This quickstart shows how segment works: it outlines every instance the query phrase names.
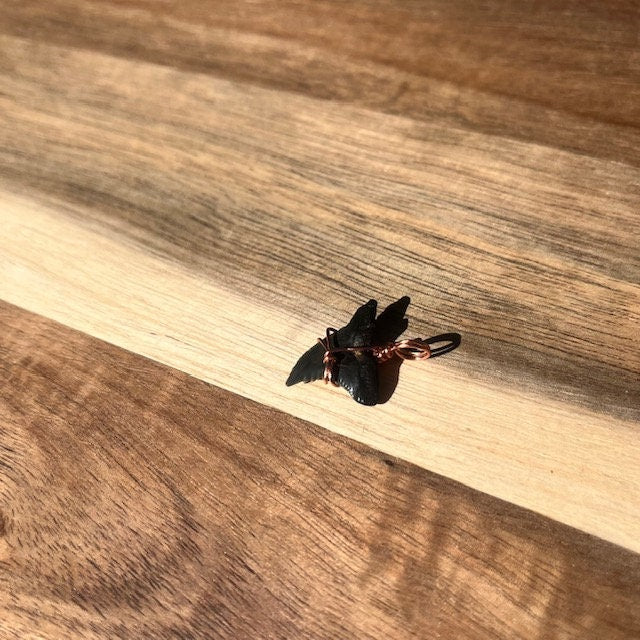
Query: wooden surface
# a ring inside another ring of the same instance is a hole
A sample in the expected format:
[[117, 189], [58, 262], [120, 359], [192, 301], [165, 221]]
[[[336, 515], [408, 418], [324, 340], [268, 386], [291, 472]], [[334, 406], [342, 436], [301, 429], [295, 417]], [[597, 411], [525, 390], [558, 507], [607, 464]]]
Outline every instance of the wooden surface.
[[[469, 46], [497, 75], [493, 81], [466, 83], [451, 70], [451, 81], [465, 101], [487, 92], [519, 121], [529, 120], [518, 108], [532, 61], [550, 72], [545, 105], [530, 95], [548, 131], [567, 126], [580, 148], [535, 132], [499, 133], [473, 114], [454, 122], [430, 112], [431, 99], [421, 93], [390, 108], [365, 101], [376, 89], [368, 74], [418, 73], [400, 62], [412, 41], [437, 42], [430, 14], [444, 16], [442, 7], [422, 4], [425, 17], [403, 35], [395, 35], [384, 4], [361, 9], [380, 16], [374, 34], [391, 42], [386, 60], [314, 38], [322, 18], [310, 16], [304, 43], [275, 32], [262, 36], [282, 52], [279, 74], [287, 73], [287, 54], [305, 57], [309, 45], [318, 53], [305, 66], [307, 81], [323, 83], [322, 47], [361, 67], [352, 83], [349, 64], [329, 85], [348, 84], [355, 95], [328, 96], [268, 79], [256, 84], [245, 67], [266, 62], [246, 41], [261, 33], [263, 16], [299, 15], [300, 5], [266, 4], [263, 13], [240, 9], [235, 22], [209, 29], [196, 5], [103, 3], [16, 3], [7, 10], [1, 27], [3, 220], [1, 297], [12, 302], [363, 442], [630, 548], [640, 550], [638, 423], [639, 394], [638, 171], [634, 149], [612, 151], [620, 131], [633, 140], [634, 57], [612, 90], [605, 47], [625, 58], [632, 19], [622, 10], [610, 19], [621, 28], [600, 32], [596, 15], [588, 38], [607, 38], [581, 73], [600, 88], [589, 112], [570, 110], [557, 93], [557, 76], [575, 79], [568, 60], [557, 68], [545, 56], [560, 27], [548, 31], [548, 38], [522, 40], [520, 62], [506, 51], [491, 63], [485, 38]], [[282, 384], [292, 363], [330, 324], [338, 324], [371, 295], [386, 303], [405, 293], [412, 297], [410, 332], [423, 336], [457, 329], [463, 336], [463, 349], [437, 363], [404, 367], [393, 400], [373, 413], [318, 385], [288, 390]], [[238, 60], [224, 71], [200, 52], [218, 28]], [[506, 9], [483, 15], [490, 32], [515, 46]], [[514, 79], [511, 96], [492, 84], [510, 64]], [[569, 40], [566, 56], [576, 61], [585, 45]], [[335, 15], [336, 34], [352, 19], [348, 13]], [[420, 77], [432, 83], [424, 53]], [[590, 100], [594, 90], [585, 80], [581, 100]], [[547, 23], [562, 15], [547, 5]], [[567, 13], [564, 28], [582, 24]], [[616, 120], [609, 113], [627, 95]], [[227, 21], [232, 12], [211, 11]]]
[[[519, 523], [513, 554], [540, 566], [542, 548], [553, 568], [548, 586], [514, 579], [501, 596], [485, 585], [478, 596], [445, 590], [452, 581], [465, 588], [459, 548], [426, 568], [432, 591], [403, 580], [402, 563], [388, 562], [397, 600], [371, 595], [371, 610], [359, 608], [347, 628], [379, 638], [392, 627], [405, 636], [420, 628], [466, 638], [451, 619], [453, 602], [468, 611], [464, 631], [470, 637], [635, 637], [637, 593], [616, 567], [634, 567], [640, 547], [640, 339], [640, 130], [640, 8], [633, 2], [467, 2], [359, 0], [354, 2], [79, 0], [5, 1], [0, 12], [0, 299], [86, 333], [86, 371], [95, 367], [96, 398], [79, 380], [66, 392], [69, 405], [46, 452], [28, 450], [24, 460], [65, 461], [80, 475], [85, 452], [67, 432], [86, 418], [79, 398], [112, 407], [108, 366], [99, 363], [111, 350], [94, 339], [102, 339], [216, 385], [188, 382], [229, 402], [218, 423], [264, 411], [293, 429], [300, 418], [334, 433], [313, 436], [368, 456], [393, 456], [439, 474], [475, 508], [483, 499], [544, 525], [539, 535]], [[388, 402], [373, 409], [356, 405], [342, 392], [319, 384], [284, 387], [292, 363], [330, 326], [343, 325], [355, 308], [373, 296], [384, 306], [404, 294], [411, 296], [408, 337], [459, 331], [463, 345], [445, 358], [402, 365], [396, 392]], [[191, 454], [214, 462], [213, 442], [205, 438], [197, 455], [164, 423], [144, 427], [169, 440], [179, 460], [156, 461], [157, 478], [171, 477], [194, 504], [204, 530], [213, 525], [222, 494], [194, 497], [210, 463], [191, 469]], [[6, 582], [14, 635], [45, 633], [45, 627], [31, 627], [43, 582], [19, 571]], [[361, 554], [357, 570], [344, 563], [334, 577], [304, 563], [289, 587], [347, 598], [366, 562]], [[408, 505], [401, 525], [458, 542], [461, 516], [436, 524], [438, 497], [416, 508], [428, 524], [414, 524]], [[74, 538], [73, 516], [102, 523], [124, 517], [112, 502], [66, 518], [53, 511], [65, 533], [52, 549], [86, 548]], [[72, 591], [49, 618], [52, 637], [63, 633], [60, 620], [76, 606], [103, 614], [98, 596], [76, 602]], [[236, 617], [252, 590], [243, 581], [230, 590], [222, 579], [200, 597], [237, 599]], [[124, 438], [103, 444], [115, 474], [136, 462]], [[279, 563], [256, 543], [269, 593], [278, 600]], [[13, 377], [2, 400], [15, 409], [37, 379]], [[227, 536], [234, 515], [252, 532], [258, 516], [244, 501], [216, 529]], [[180, 593], [179, 583], [159, 583], [152, 572], [136, 582], [125, 606], [139, 608], [137, 584]], [[145, 503], [140, 526], [146, 531], [163, 530], [159, 518], [168, 503]], [[283, 637], [305, 617], [290, 601], [281, 623], [264, 614]], [[129, 501], [141, 478], [134, 473], [126, 482], [113, 475], [114, 495]], [[8, 307], [14, 333], [46, 325]], [[356, 475], [341, 509], [357, 510], [365, 476]], [[147, 571], [148, 556], [133, 554], [117, 577]], [[169, 626], [190, 607], [164, 594]], [[177, 423], [188, 425], [197, 406], [174, 400]], [[120, 634], [85, 617], [80, 634]], [[494, 542], [468, 554], [494, 568]], [[122, 527], [97, 545], [128, 549]], [[247, 422], [226, 458], [246, 455]], [[128, 405], [139, 417], [161, 412], [151, 397], [147, 407]], [[423, 558], [417, 532], [402, 557]], [[102, 430], [127, 417], [114, 406]], [[158, 376], [182, 376], [139, 359]], [[296, 512], [302, 522], [315, 511], [306, 501]], [[20, 619], [25, 602], [13, 598], [29, 593], [33, 608]], [[424, 601], [434, 602], [429, 623], [420, 617]], [[204, 584], [213, 568], [189, 569]], [[48, 337], [39, 348], [64, 357]], [[293, 465], [299, 470], [308, 462], [298, 448]], [[564, 555], [579, 541], [580, 561]], [[31, 411], [20, 428], [38, 428]], [[59, 584], [84, 579], [85, 567]], [[47, 401], [40, 410], [55, 415], [57, 404]], [[344, 603], [325, 601], [335, 617]], [[373, 448], [345, 444], [336, 433]], [[327, 555], [336, 548], [316, 534]], [[291, 532], [300, 545], [311, 533]], [[107, 486], [112, 474], [97, 460]], [[99, 593], [93, 573], [87, 593]], [[340, 625], [322, 621], [339, 638]], [[627, 621], [613, 630], [615, 614]], [[611, 612], [597, 603], [616, 601]], [[69, 484], [69, 502], [80, 489]]]
[[0, 635], [4, 638], [404, 638], [635, 638], [640, 634], [640, 556], [318, 428], [9, 305], [0, 303], [0, 384], [5, 392], [0, 400]]

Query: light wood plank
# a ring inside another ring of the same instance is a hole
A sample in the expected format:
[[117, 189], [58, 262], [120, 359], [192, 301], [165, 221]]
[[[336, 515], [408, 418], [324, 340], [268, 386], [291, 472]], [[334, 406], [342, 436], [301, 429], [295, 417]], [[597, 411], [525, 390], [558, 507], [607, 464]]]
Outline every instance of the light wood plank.
[[0, 637], [22, 639], [183, 638], [457, 638], [461, 640], [564, 638], [630, 640], [640, 635], [640, 556], [445, 479], [92, 338], [2, 303], [0, 307], [0, 578]]
[[288, 388], [283, 383], [296, 354], [308, 346], [306, 322], [264, 299], [248, 299], [178, 265], [154, 258], [114, 237], [108, 237], [100, 226], [93, 231], [65, 218], [58, 208], [49, 211], [41, 204], [3, 195], [6, 236], [0, 247], [2, 258], [0, 297], [60, 320], [69, 325], [174, 366], [225, 388], [306, 419], [510, 501], [638, 551], [639, 513], [637, 423], [581, 407], [467, 377], [459, 353], [437, 361], [403, 366], [400, 383], [391, 402], [373, 409], [357, 405], [345, 394], [319, 384]]

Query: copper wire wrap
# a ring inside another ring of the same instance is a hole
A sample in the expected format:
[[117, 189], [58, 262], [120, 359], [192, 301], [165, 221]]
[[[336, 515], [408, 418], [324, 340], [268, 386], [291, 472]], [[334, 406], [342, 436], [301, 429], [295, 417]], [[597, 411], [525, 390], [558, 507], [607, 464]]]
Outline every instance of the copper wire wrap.
[[318, 342], [326, 349], [323, 358], [324, 369], [323, 376], [323, 382], [338, 386], [335, 375], [337, 361], [336, 354], [341, 353], [369, 351], [380, 363], [388, 361], [396, 355], [404, 360], [425, 360], [432, 355], [431, 348], [427, 342], [417, 339], [406, 339], [380, 346], [376, 345], [340, 348], [331, 346], [331, 339], [338, 331], [333, 328], [327, 328], [325, 339], [318, 338]]
[[324, 339], [318, 338], [318, 342], [326, 349], [323, 358], [324, 369], [323, 378], [325, 384], [330, 383], [338, 387], [338, 383], [334, 378], [334, 373], [336, 362], [336, 358], [334, 354], [337, 350], [331, 348], [331, 337], [338, 331], [333, 328], [327, 328], [326, 333], [326, 338]]

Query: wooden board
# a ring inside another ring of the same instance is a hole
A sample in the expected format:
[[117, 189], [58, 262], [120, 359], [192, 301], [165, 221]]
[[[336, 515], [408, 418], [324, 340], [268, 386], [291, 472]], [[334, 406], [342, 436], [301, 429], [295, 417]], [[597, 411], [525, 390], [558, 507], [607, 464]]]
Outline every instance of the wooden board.
[[1, 302], [0, 315], [0, 638], [343, 638], [530, 638], [633, 639], [640, 635], [640, 556], [308, 424]]
[[[252, 85], [252, 73], [201, 61], [202, 39], [210, 32], [195, 4], [155, 4], [61, 3], [8, 3], [0, 28], [1, 174], [0, 297], [259, 401], [634, 550], [640, 550], [638, 421], [640, 402], [637, 328], [640, 315], [637, 145], [622, 143], [634, 139], [633, 63], [619, 73], [615, 91], [605, 71], [612, 55], [595, 53], [588, 76], [601, 97], [588, 108], [570, 109], [553, 76], [542, 101], [537, 84], [517, 82], [505, 93], [503, 81], [469, 82], [451, 72], [457, 93], [481, 110], [478, 92], [515, 114], [511, 126], [499, 131], [474, 111], [466, 121], [454, 107], [446, 118], [421, 93], [388, 107], [368, 100], [367, 69], [391, 78], [399, 67], [431, 84], [426, 53], [411, 68], [399, 60], [412, 40], [393, 39], [396, 61], [349, 47], [334, 51], [334, 40], [314, 40], [308, 23], [309, 43], [357, 66], [359, 82], [350, 84], [350, 66], [330, 85], [347, 83], [355, 95], [320, 94], [303, 84], [294, 91], [275, 78]], [[282, 384], [294, 360], [330, 325], [340, 324], [371, 295], [386, 303], [405, 293], [412, 297], [410, 333], [419, 337], [456, 329], [463, 334], [463, 347], [446, 359], [404, 366], [392, 401], [373, 410], [358, 407], [341, 393], [315, 385], [287, 390]], [[267, 41], [283, 54], [277, 77], [286, 75], [287, 53], [293, 50], [309, 85], [324, 77], [304, 45], [272, 32]], [[244, 35], [225, 39], [244, 70], [257, 55], [251, 35], [264, 29], [247, 13], [245, 23], [217, 25]], [[626, 26], [603, 33], [595, 16], [591, 39], [603, 38], [617, 57], [628, 56]], [[512, 133], [538, 103], [538, 125]], [[385, 33], [385, 4], [369, 7], [381, 20], [372, 33]], [[275, 3], [266, 9], [276, 19], [295, 6]], [[610, 24], [634, 24], [627, 12], [620, 10]], [[511, 78], [534, 62], [527, 56], [511, 69]], [[528, 40], [541, 56], [549, 42]], [[552, 62], [542, 56], [537, 62], [551, 74]], [[516, 11], [533, 23], [523, 2]], [[611, 105], [618, 105], [620, 117], [612, 122]], [[560, 78], [572, 76], [567, 65], [557, 72]], [[548, 33], [559, 42], [562, 29]], [[446, 91], [436, 78], [436, 95]]]
[[101, 0], [5, 0], [1, 29], [8, 34], [150, 62], [357, 105], [439, 124], [440, 128], [460, 127], [634, 164], [640, 162], [640, 93], [637, 34], [640, 27], [640, 11], [633, 0], [602, 3], [597, 0], [543, 0], [535, 3], [501, 0], [490, 3], [470, 3], [464, 0], [417, 0], [399, 5], [391, 0], [360, 0], [346, 4], [338, 0], [308, 3], [273, 0], [221, 0], [211, 1]]

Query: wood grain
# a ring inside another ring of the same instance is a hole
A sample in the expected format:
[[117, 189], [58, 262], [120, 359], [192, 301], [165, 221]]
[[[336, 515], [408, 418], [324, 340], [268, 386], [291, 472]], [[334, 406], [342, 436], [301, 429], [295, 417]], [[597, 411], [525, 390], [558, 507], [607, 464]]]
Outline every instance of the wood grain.
[[[0, 294], [3, 298], [456, 479], [628, 547], [640, 550], [638, 419], [640, 413], [638, 325], [640, 318], [639, 185], [635, 94], [636, 64], [631, 48], [635, 15], [629, 5], [612, 5], [607, 17], [592, 4], [540, 5], [544, 20], [524, 2], [471, 12], [480, 33], [462, 41], [459, 29], [447, 35], [457, 13], [437, 3], [413, 3], [402, 16], [423, 16], [404, 32], [390, 18], [389, 3], [358, 3], [322, 28], [323, 2], [303, 20], [303, 3], [264, 3], [256, 14], [219, 3], [217, 13], [192, 3], [9, 3], [0, 28], [2, 222]], [[282, 384], [291, 365], [329, 324], [338, 324], [371, 295], [386, 303], [403, 294], [412, 295], [410, 332], [423, 336], [455, 329], [463, 334], [463, 347], [446, 360], [402, 369], [398, 391], [389, 404], [367, 413], [331, 390], [315, 386], [287, 391]], [[411, 78], [418, 88], [387, 102], [375, 98], [379, 78]], [[517, 18], [522, 22], [519, 56], [505, 47]], [[284, 15], [297, 19], [298, 39], [274, 28]], [[447, 40], [444, 58], [430, 66], [435, 45]], [[418, 41], [426, 43], [410, 65], [407, 50]], [[385, 47], [358, 44], [364, 31]], [[201, 56], [216, 38], [227, 48]], [[541, 36], [537, 25], [556, 25]], [[503, 127], [494, 114], [510, 114]], [[345, 69], [329, 82], [332, 68]]]
[[[28, 309], [40, 309], [94, 335], [99, 335], [265, 403], [275, 405], [328, 428], [451, 477], [633, 549], [638, 547], [637, 423], [587, 409], [469, 378], [459, 350], [448, 358], [403, 368], [400, 383], [391, 402], [373, 409], [355, 404], [347, 395], [319, 384], [288, 388], [283, 385], [293, 359], [309, 345], [302, 322], [263, 297], [252, 301], [249, 314], [245, 297], [165, 261], [147, 255], [105, 234], [103, 228], [85, 230], [40, 203], [5, 197], [6, 242], [2, 245], [5, 269], [0, 284], [0, 297], [19, 299]], [[273, 336], [282, 336], [283, 349], [274, 348]]]
[[294, 418], [239, 397], [178, 372], [3, 303], [0, 307], [0, 506], [0, 635], [4, 638], [383, 638], [538, 639], [544, 638], [631, 639], [640, 634], [640, 556], [465, 487]]
[[157, 1], [67, 0], [6, 0], [0, 26], [8, 34], [196, 71], [404, 115], [449, 127], [461, 127], [639, 165], [640, 159], [640, 135], [637, 128], [640, 114], [640, 64], [637, 57], [640, 11], [633, 0], [602, 3], [595, 0], [545, 0], [534, 3], [504, 0], [471, 3], [464, 0], [415, 0], [399, 4], [390, 0], [361, 0], [347, 4], [334, 0], [310, 3], [280, 0]]

